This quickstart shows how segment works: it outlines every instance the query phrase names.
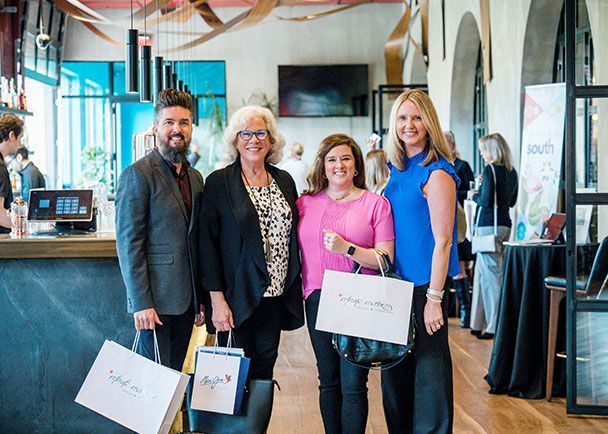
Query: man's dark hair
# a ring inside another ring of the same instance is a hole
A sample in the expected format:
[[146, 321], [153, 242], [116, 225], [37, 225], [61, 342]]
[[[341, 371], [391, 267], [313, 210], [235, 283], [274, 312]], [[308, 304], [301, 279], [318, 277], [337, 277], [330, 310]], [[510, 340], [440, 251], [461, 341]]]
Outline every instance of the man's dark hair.
[[182, 107], [190, 111], [190, 116], [192, 119], [193, 105], [192, 98], [188, 93], [171, 88], [160, 90], [155, 107], [155, 119], [157, 120], [160, 113], [163, 109], [177, 106]]
[[16, 150], [16, 155], [21, 155], [23, 159], [27, 160], [29, 156], [29, 152], [27, 148], [23, 146]]
[[0, 116], [0, 142], [6, 141], [9, 137], [10, 132], [13, 132], [17, 136], [23, 132], [24, 126], [24, 121], [12, 113], [8, 113]]

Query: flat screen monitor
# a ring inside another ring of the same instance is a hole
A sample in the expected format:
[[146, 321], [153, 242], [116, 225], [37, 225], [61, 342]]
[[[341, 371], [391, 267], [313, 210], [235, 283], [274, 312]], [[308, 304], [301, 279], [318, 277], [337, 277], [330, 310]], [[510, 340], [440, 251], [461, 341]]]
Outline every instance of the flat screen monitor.
[[368, 73], [368, 65], [279, 65], [278, 69], [279, 95], [279, 115], [283, 117], [335, 117], [344, 116], [348, 117], [368, 115], [368, 96], [369, 92]]
[[93, 217], [93, 190], [31, 190], [28, 214], [28, 220], [35, 221], [79, 222], [90, 222]]

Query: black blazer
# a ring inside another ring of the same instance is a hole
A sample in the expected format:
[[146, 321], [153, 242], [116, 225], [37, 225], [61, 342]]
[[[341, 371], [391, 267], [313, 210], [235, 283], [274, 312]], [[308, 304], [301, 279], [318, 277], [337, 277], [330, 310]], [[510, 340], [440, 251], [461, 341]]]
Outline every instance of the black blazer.
[[[201, 245], [202, 285], [206, 291], [222, 291], [233, 314], [235, 327], [239, 327], [253, 312], [259, 304], [265, 291], [270, 284], [263, 248], [261, 231], [258, 216], [241, 177], [241, 166], [239, 159], [225, 168], [211, 173], [207, 178], [202, 201], [201, 224]], [[276, 182], [292, 211], [292, 226], [290, 234], [289, 257], [288, 268], [282, 300], [286, 308], [282, 316], [281, 325], [282, 330], [291, 330], [301, 327], [304, 323], [300, 258], [297, 238], [298, 210], [296, 205], [297, 193], [294, 181], [288, 173], [268, 164], [266, 168]]]

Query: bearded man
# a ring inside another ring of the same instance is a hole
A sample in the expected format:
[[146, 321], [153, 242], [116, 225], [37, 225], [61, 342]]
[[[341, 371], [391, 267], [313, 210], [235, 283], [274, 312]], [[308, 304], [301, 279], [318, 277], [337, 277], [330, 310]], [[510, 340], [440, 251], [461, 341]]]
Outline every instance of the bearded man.
[[126, 288], [128, 312], [133, 314], [135, 328], [140, 334], [138, 353], [154, 360], [154, 331], [157, 338], [162, 364], [179, 371], [182, 367], [192, 331], [193, 323], [200, 327], [204, 322], [205, 295], [200, 285], [200, 267], [198, 256], [200, 242], [198, 228], [204, 179], [199, 172], [191, 168], [187, 160], [192, 132], [192, 99], [187, 93], [166, 88], [159, 94], [155, 108], [154, 130], [156, 135], [156, 149], [129, 166], [121, 173], [116, 194], [116, 227], [117, 249], [121, 272]]

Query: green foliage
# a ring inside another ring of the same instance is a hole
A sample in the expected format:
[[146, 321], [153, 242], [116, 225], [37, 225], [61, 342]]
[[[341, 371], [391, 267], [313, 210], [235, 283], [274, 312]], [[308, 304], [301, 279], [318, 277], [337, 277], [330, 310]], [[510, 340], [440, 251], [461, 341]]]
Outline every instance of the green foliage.
[[262, 91], [260, 90], [254, 90], [247, 99], [242, 99], [242, 105], [258, 105], [262, 107], [266, 108], [272, 112], [276, 117], [277, 113], [277, 105], [278, 103], [276, 98], [271, 97]]
[[100, 183], [111, 187], [111, 180], [109, 176], [109, 172], [110, 154], [104, 149], [99, 147], [89, 146], [83, 150], [81, 157], [82, 170], [81, 171], [81, 183], [85, 184], [96, 183]]

